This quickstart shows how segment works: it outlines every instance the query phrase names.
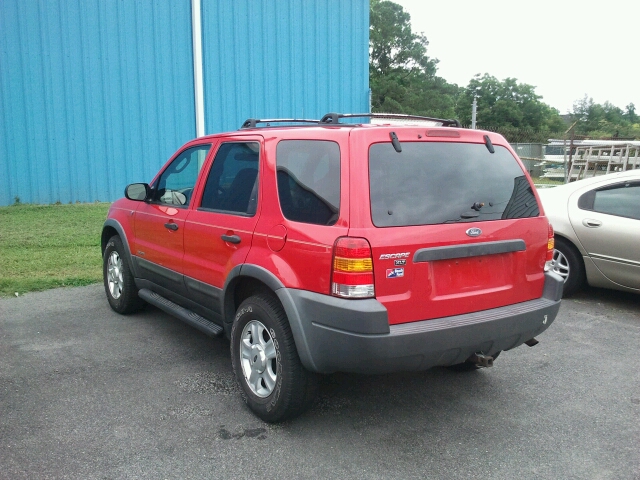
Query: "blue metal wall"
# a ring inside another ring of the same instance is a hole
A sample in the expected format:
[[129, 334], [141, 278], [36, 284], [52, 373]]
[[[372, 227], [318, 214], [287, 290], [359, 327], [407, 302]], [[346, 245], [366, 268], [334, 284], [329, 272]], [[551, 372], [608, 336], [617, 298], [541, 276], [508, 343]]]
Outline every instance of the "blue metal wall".
[[[133, 0], [0, 0], [0, 205], [9, 205], [19, 196], [20, 201], [34, 203], [111, 201], [121, 196], [126, 183], [149, 180], [177, 147], [195, 136], [195, 127], [190, 0], [137, 1]], [[368, 0], [202, 0], [202, 14], [205, 97], [205, 125], [208, 133], [237, 129], [246, 117], [318, 117], [328, 111], [366, 111], [368, 107]]]
[[246, 118], [319, 118], [328, 111], [349, 112], [368, 112], [369, 104], [368, 88], [369, 0], [363, 0], [224, 0], [204, 1], [202, 14], [205, 117], [207, 133], [237, 129]]
[[122, 196], [124, 187], [128, 182], [149, 180], [177, 147], [195, 135], [190, 1], [164, 2], [96, 0], [44, 0], [40, 1], [2, 0], [0, 6], [0, 205], [12, 204], [16, 195], [23, 202], [41, 203], [112, 200]]

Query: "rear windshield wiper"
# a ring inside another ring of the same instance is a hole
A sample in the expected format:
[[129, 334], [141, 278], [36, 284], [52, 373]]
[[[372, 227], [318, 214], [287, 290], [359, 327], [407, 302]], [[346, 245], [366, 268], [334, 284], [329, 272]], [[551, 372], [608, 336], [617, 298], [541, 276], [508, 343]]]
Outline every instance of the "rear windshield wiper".
[[396, 152], [400, 153], [402, 152], [402, 148], [397, 136], [395, 132], [390, 132], [389, 135], [391, 139], [392, 144]]
[[491, 154], [495, 153], [495, 149], [488, 135], [484, 135], [485, 146]]

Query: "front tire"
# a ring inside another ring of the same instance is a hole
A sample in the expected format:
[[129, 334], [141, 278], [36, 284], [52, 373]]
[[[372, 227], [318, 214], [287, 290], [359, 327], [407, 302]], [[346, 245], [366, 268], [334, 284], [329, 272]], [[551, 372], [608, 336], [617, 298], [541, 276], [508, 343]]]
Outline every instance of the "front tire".
[[577, 249], [569, 242], [562, 238], [556, 237], [552, 265], [552, 271], [563, 277], [564, 281], [563, 293], [563, 297], [568, 297], [574, 294], [583, 286], [585, 279], [585, 269], [583, 261]]
[[106, 295], [110, 306], [115, 311], [121, 314], [126, 314], [133, 313], [140, 310], [144, 304], [143, 300], [139, 298], [133, 275], [130, 269], [125, 249], [119, 236], [115, 235], [109, 239], [103, 254], [103, 278]]
[[278, 301], [273, 296], [266, 294], [259, 294], [246, 299], [238, 308], [231, 332], [231, 352], [233, 369], [241, 389], [243, 399], [250, 409], [264, 421], [274, 423], [295, 417], [304, 412], [311, 404], [315, 396], [317, 385], [317, 376], [306, 370], [300, 361], [286, 315]]

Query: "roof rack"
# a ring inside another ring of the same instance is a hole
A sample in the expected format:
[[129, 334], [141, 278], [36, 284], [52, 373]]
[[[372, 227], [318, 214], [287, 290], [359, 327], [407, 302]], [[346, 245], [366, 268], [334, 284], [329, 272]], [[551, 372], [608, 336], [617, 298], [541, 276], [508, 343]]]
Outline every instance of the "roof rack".
[[389, 119], [408, 120], [417, 120], [438, 122], [445, 126], [461, 127], [462, 126], [457, 119], [444, 119], [420, 116], [400, 114], [384, 113], [346, 114], [328, 113], [323, 116], [319, 123], [322, 124], [338, 124], [340, 118], [354, 118], [358, 117], [377, 118]]
[[252, 118], [248, 119], [242, 124], [241, 129], [256, 128], [258, 124], [267, 124], [268, 127], [273, 123], [297, 123], [323, 125], [336, 125], [340, 123], [338, 119], [345, 118], [357, 118], [361, 117], [386, 119], [407, 120], [414, 120], [438, 122], [445, 126], [461, 127], [460, 122], [456, 119], [443, 119], [431, 117], [419, 116], [402, 114], [384, 113], [338, 114], [340, 113], [326, 113], [320, 120], [312, 119], [256, 119]]
[[321, 122], [316, 119], [257, 119], [249, 118], [242, 124], [241, 129], [254, 128], [256, 127], [258, 123], [264, 123], [268, 124], [275, 123], [310, 123], [317, 124]]

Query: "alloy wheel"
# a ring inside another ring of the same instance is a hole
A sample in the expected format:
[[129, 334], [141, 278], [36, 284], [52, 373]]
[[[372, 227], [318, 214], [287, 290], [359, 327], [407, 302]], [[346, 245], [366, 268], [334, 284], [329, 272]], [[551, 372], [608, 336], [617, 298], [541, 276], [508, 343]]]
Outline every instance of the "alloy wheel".
[[561, 276], [566, 283], [570, 273], [570, 269], [569, 262], [565, 255], [558, 250], [556, 248], [553, 253], [553, 257], [551, 265], [551, 270]]
[[244, 377], [252, 392], [259, 397], [264, 398], [271, 394], [277, 382], [277, 366], [276, 351], [273, 340], [268, 330], [262, 322], [256, 320], [252, 320], [247, 323], [242, 332], [240, 350], [240, 360]]
[[109, 291], [112, 297], [117, 300], [122, 294], [124, 286], [123, 271], [123, 267], [122, 260], [117, 251], [112, 251], [108, 258], [107, 271], [107, 279]]

